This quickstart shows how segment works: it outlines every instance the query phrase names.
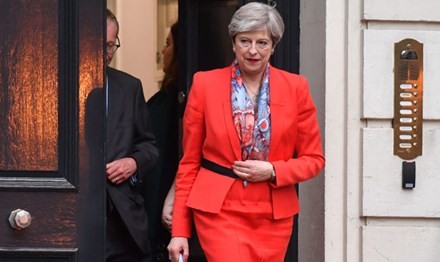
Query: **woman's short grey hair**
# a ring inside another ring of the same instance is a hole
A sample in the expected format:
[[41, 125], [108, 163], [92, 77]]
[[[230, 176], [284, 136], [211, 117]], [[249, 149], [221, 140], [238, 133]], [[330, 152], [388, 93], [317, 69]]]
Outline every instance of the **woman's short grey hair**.
[[229, 35], [234, 42], [235, 36], [239, 33], [252, 31], [260, 29], [266, 27], [272, 39], [274, 46], [280, 41], [283, 35], [285, 26], [282, 18], [278, 11], [275, 8], [275, 6], [271, 6], [263, 3], [257, 2], [251, 2], [239, 8], [235, 13], [232, 18], [228, 28]]

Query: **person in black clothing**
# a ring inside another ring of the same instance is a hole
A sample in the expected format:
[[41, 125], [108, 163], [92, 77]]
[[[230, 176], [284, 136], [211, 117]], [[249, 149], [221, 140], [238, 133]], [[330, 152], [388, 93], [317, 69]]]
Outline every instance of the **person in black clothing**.
[[[133, 261], [142, 262], [151, 262], [151, 249], [148, 236], [148, 220], [143, 198], [137, 188], [138, 181], [145, 178], [147, 173], [154, 167], [158, 158], [158, 150], [155, 145], [155, 140], [149, 119], [149, 114], [146, 105], [140, 80], [126, 73], [107, 66], [106, 71], [107, 82], [106, 111], [107, 119], [106, 146], [107, 205], [106, 242], [106, 262], [113, 262]], [[111, 62], [113, 55], [120, 45], [118, 36], [119, 26], [116, 18], [112, 12], [107, 9], [107, 38], [106, 59], [107, 65]]]
[[159, 150], [159, 160], [151, 175], [146, 178], [144, 182], [144, 196], [148, 215], [151, 225], [149, 234], [153, 250], [154, 261], [169, 261], [166, 246], [170, 239], [170, 233], [162, 224], [161, 220], [162, 208], [165, 198], [174, 180], [177, 169], [179, 159], [178, 112], [177, 89], [178, 69], [177, 56], [178, 42], [173, 40], [177, 37], [178, 25], [176, 22], [171, 28], [162, 51], [164, 59], [164, 65], [163, 70], [165, 74], [159, 91], [148, 100], [147, 105], [150, 113], [153, 130], [156, 137], [157, 143]]
[[[147, 105], [150, 113], [153, 130], [159, 150], [159, 160], [152, 174], [147, 177], [144, 182], [144, 195], [150, 226], [149, 234], [153, 252], [153, 261], [169, 262], [167, 246], [171, 238], [171, 229], [172, 211], [174, 200], [174, 181], [180, 159], [179, 154], [180, 150], [179, 127], [178, 77], [178, 60], [179, 42], [177, 41], [179, 34], [179, 25], [177, 21], [176, 23], [172, 25], [164, 46], [162, 50], [163, 58], [163, 70], [165, 74], [159, 91], [148, 100]], [[194, 231], [194, 237], [190, 240], [190, 244], [192, 252], [191, 257], [191, 262], [205, 262], [206, 260]]]

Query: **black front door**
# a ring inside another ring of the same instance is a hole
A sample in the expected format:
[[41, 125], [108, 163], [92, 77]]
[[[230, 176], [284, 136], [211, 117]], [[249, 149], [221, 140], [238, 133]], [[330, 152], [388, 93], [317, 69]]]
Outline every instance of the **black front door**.
[[[104, 129], [103, 114], [91, 120], [86, 106], [88, 94], [94, 89], [102, 90], [104, 80], [103, 45], [105, 0], [68, 0], [0, 0], [0, 16], [2, 20], [0, 27], [0, 218], [0, 261], [103, 261], [105, 249], [104, 220], [105, 196], [103, 137], [91, 137], [87, 135], [87, 129]], [[98, 111], [103, 112], [104, 102], [93, 105]]]

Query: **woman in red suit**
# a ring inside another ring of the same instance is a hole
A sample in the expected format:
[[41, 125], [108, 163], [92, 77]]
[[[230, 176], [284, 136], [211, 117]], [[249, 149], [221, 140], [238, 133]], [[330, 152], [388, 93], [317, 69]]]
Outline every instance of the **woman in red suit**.
[[293, 216], [299, 212], [299, 204], [294, 185], [317, 175], [324, 166], [324, 159], [315, 108], [308, 87], [307, 81], [304, 77], [274, 68], [268, 62], [284, 31], [284, 22], [274, 6], [253, 2], [240, 7], [233, 16], [228, 28], [236, 58], [230, 67], [195, 74], [184, 117], [183, 157], [178, 168], [172, 226], [172, 238], [168, 248], [171, 261], [177, 261], [181, 252], [186, 262], [189, 253], [188, 244], [193, 219], [200, 242], [209, 262], [262, 261], [275, 262], [284, 260], [293, 227]]

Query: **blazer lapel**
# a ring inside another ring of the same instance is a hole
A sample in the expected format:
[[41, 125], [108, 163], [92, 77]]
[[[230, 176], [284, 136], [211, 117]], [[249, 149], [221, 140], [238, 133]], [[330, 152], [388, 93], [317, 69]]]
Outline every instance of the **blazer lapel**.
[[285, 83], [281, 79], [277, 74], [278, 72], [276, 68], [272, 67], [270, 69], [270, 77], [269, 81], [270, 89], [270, 99], [271, 121], [271, 140], [269, 150], [269, 161], [272, 161], [280, 142], [281, 138], [282, 131], [284, 130], [283, 121], [283, 115], [285, 105], [285, 101], [283, 95], [282, 96]]
[[231, 81], [231, 76], [232, 68], [228, 66], [226, 71], [225, 69], [225, 75], [224, 80], [219, 83], [220, 88], [217, 89], [221, 91], [221, 98], [223, 102], [223, 113], [225, 124], [227, 131], [231, 147], [237, 160], [241, 160], [241, 150], [240, 141], [236, 130], [233, 121], [231, 103], [231, 95], [230, 91]]
[[108, 87], [108, 104], [106, 105], [107, 111], [107, 130], [106, 134], [107, 136], [106, 141], [110, 144], [113, 139], [113, 133], [109, 130], [116, 130], [118, 122], [120, 112], [119, 108], [121, 105], [118, 98], [123, 94], [119, 93], [121, 89], [118, 82], [114, 78], [114, 76], [109, 69], [107, 74], [108, 78], [107, 81]]

